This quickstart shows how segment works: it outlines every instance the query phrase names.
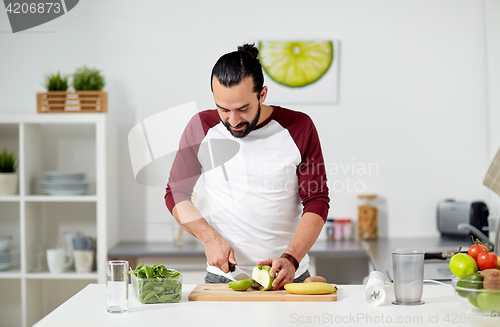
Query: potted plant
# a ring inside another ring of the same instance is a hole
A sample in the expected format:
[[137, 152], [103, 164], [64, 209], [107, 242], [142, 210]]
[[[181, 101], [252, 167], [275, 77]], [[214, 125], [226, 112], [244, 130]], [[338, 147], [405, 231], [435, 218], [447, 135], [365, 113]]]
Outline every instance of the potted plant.
[[67, 90], [69, 86], [68, 76], [62, 75], [61, 76], [59, 72], [55, 74], [49, 74], [45, 76], [45, 86], [48, 92], [49, 91], [67, 91]]
[[77, 69], [73, 76], [73, 86], [76, 91], [102, 91], [105, 85], [105, 80], [101, 73], [98, 69], [86, 68], [88, 67], [84, 66]]
[[17, 165], [15, 153], [5, 150], [0, 153], [0, 195], [13, 195], [17, 194], [18, 177], [17, 170]]
[[46, 76], [45, 85], [47, 89], [47, 93], [38, 93], [37, 98], [38, 105], [37, 109], [39, 113], [45, 113], [52, 112], [56, 113], [67, 112], [107, 112], [107, 93], [102, 91], [105, 85], [105, 81], [104, 77], [99, 70], [82, 66], [72, 75], [72, 85], [75, 91], [73, 92], [67, 92], [69, 84], [68, 81], [69, 77], [60, 75], [59, 73]]

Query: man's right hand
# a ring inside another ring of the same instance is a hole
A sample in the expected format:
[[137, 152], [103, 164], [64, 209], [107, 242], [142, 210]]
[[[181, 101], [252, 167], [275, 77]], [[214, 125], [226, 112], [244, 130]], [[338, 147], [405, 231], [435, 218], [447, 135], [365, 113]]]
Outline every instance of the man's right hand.
[[[181, 225], [182, 228], [200, 240], [205, 248], [205, 252], [208, 264], [219, 268], [225, 273], [229, 273], [228, 261], [234, 264], [237, 264], [234, 256], [234, 251], [230, 244], [212, 227], [206, 221], [190, 201], [183, 201], [174, 206], [172, 213], [177, 222]], [[183, 219], [180, 218], [181, 215]]]
[[234, 255], [234, 251], [230, 244], [219, 234], [215, 230], [215, 234], [208, 242], [204, 242], [205, 250], [205, 254], [209, 265], [217, 267], [225, 273], [230, 273], [228, 262], [230, 262], [236, 265], [237, 264]]

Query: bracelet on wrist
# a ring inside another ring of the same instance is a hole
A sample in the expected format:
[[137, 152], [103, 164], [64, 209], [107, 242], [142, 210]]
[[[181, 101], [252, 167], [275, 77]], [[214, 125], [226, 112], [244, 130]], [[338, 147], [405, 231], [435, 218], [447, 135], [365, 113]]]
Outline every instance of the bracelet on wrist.
[[290, 261], [291, 262], [295, 269], [296, 272], [299, 266], [299, 263], [296, 259], [296, 258], [291, 255], [287, 253], [283, 253], [280, 257], [280, 258], [284, 258]]

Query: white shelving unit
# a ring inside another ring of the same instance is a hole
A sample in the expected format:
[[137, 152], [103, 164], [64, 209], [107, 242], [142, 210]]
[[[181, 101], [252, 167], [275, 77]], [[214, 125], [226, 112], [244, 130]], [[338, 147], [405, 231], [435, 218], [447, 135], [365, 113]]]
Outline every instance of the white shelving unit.
[[[109, 242], [107, 230], [116, 230], [116, 209], [110, 195], [111, 187], [110, 179], [114, 178], [115, 169], [108, 169], [113, 163], [116, 145], [108, 146], [113, 140], [112, 129], [104, 114], [88, 114], [70, 113], [66, 114], [0, 115], [0, 151], [7, 149], [16, 153], [19, 161], [19, 194], [12, 196], [0, 196], [0, 235], [12, 235], [11, 249], [20, 249], [20, 264], [0, 273], [0, 326], [31, 326], [69, 298], [90, 283], [104, 283], [108, 244], [113, 245]], [[83, 275], [71, 270], [60, 274], [51, 274], [48, 270], [45, 257], [45, 249], [63, 241], [62, 237], [64, 233], [77, 231], [96, 238], [96, 267], [94, 271]], [[85, 171], [88, 180], [94, 182], [88, 195], [74, 196], [54, 196], [41, 194], [38, 189], [38, 184], [45, 171]]]

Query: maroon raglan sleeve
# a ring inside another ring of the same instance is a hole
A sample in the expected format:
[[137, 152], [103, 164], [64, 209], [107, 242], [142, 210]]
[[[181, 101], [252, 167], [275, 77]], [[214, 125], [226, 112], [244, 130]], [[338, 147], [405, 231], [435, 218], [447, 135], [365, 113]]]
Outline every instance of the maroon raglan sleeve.
[[299, 187], [299, 193], [303, 207], [303, 213], [310, 212], [316, 213], [326, 221], [328, 215], [329, 205], [329, 193], [325, 166], [318, 134], [313, 122], [309, 116], [303, 113], [280, 108], [283, 113], [280, 124], [287, 129], [295, 142], [301, 154], [301, 162], [297, 167], [297, 172]]
[[202, 171], [202, 167], [198, 159], [197, 153], [201, 143], [209, 129], [214, 126], [219, 122], [218, 116], [215, 109], [201, 112], [193, 117], [185, 128], [180, 140], [179, 149], [176, 155], [171, 169], [168, 183], [166, 188], [165, 203], [171, 213], [177, 203], [187, 200], [190, 202], [193, 189]]

